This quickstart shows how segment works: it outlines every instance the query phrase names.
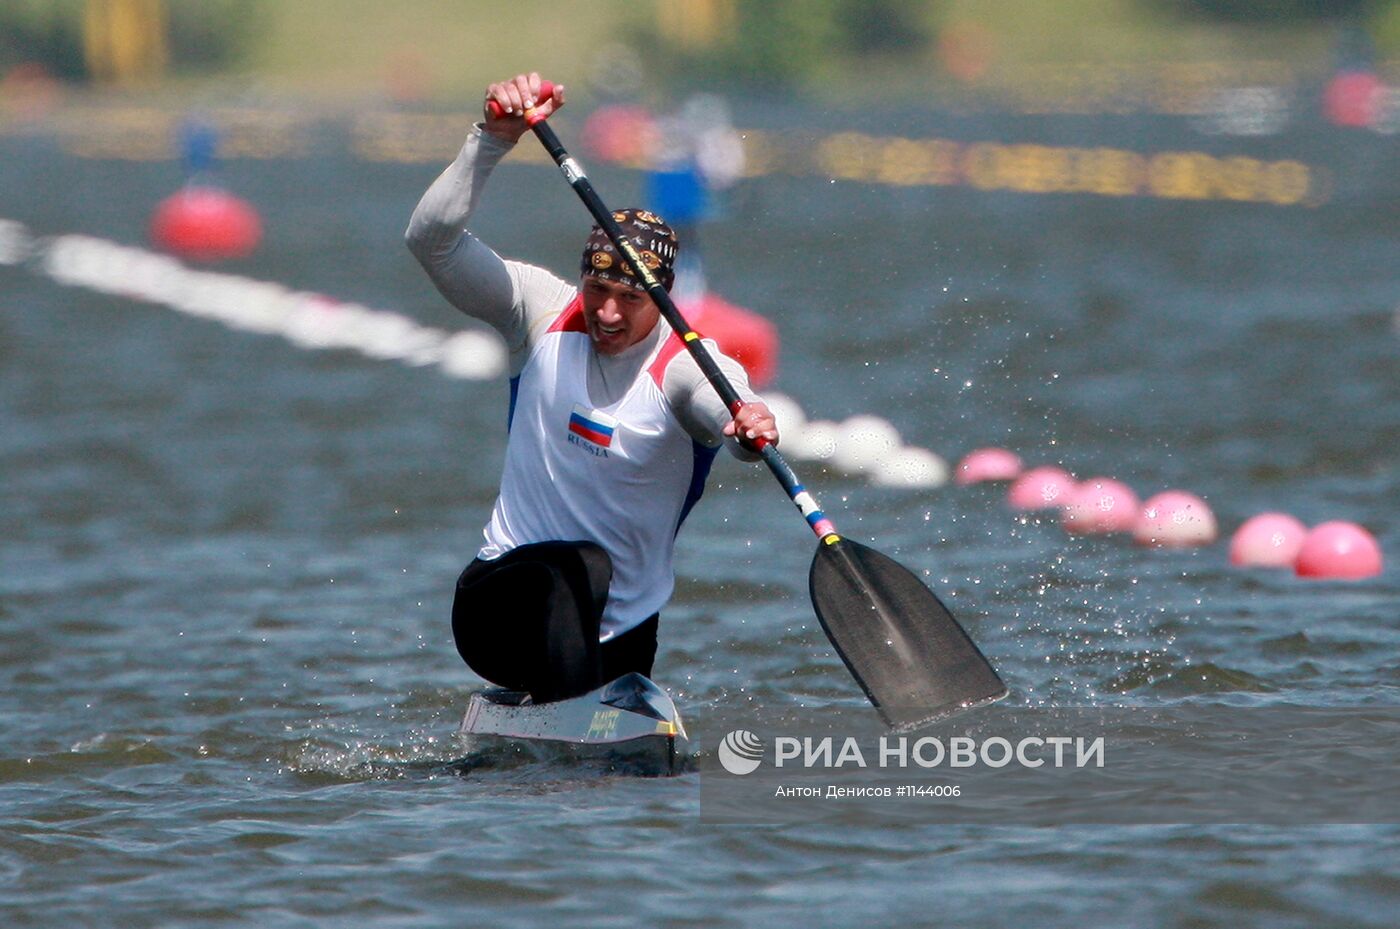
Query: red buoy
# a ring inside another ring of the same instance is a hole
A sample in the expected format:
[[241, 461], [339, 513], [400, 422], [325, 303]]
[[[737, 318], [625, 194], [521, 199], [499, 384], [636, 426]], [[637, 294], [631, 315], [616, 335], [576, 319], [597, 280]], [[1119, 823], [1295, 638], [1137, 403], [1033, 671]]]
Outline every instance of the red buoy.
[[655, 121], [649, 112], [643, 107], [615, 104], [602, 107], [590, 114], [584, 122], [581, 132], [582, 143], [588, 153], [603, 161], [641, 166], [645, 164], [653, 147], [656, 134]]
[[262, 227], [259, 215], [250, 204], [218, 188], [203, 186], [190, 186], [161, 201], [151, 219], [150, 236], [157, 246], [180, 257], [201, 261], [214, 261], [247, 256], [256, 248], [261, 238]]
[[1008, 502], [1013, 508], [1021, 510], [1038, 510], [1063, 506], [1077, 485], [1071, 474], [1056, 466], [1041, 466], [1022, 473], [1012, 484], [1008, 491]]
[[1289, 514], [1274, 512], [1264, 512], [1251, 517], [1237, 529], [1231, 541], [1230, 560], [1233, 565], [1249, 567], [1293, 567], [1308, 531], [1303, 523]]
[[779, 342], [777, 329], [771, 322], [751, 311], [730, 303], [710, 292], [693, 301], [684, 301], [680, 308], [686, 320], [704, 337], [713, 339], [723, 353], [735, 359], [745, 368], [753, 387], [761, 389], [771, 381], [776, 373]]
[[1090, 534], [1132, 531], [1137, 519], [1140, 503], [1134, 492], [1127, 485], [1111, 478], [1100, 477], [1089, 479], [1079, 484], [1070, 492], [1061, 512], [1062, 525], [1069, 532], [1075, 534]]
[[1019, 476], [1023, 468], [1021, 459], [1012, 452], [999, 448], [981, 448], [968, 453], [957, 465], [954, 472], [954, 481], [961, 486], [982, 482], [1013, 481]]
[[1217, 523], [1213, 513], [1204, 500], [1188, 491], [1168, 490], [1154, 495], [1143, 504], [1133, 532], [1135, 542], [1142, 545], [1160, 547], [1187, 547], [1212, 544], [1216, 539], [1218, 534]]
[[1333, 76], [1325, 88], [1323, 102], [1324, 113], [1329, 121], [1338, 126], [1360, 128], [1367, 128], [1374, 125], [1380, 113], [1380, 107], [1385, 91], [1385, 85], [1376, 74], [1368, 71], [1342, 71]]
[[1376, 539], [1364, 528], [1354, 523], [1343, 521], [1330, 521], [1314, 527], [1304, 539], [1295, 563], [1295, 573], [1302, 577], [1356, 579], [1371, 577], [1382, 573], [1383, 557]]

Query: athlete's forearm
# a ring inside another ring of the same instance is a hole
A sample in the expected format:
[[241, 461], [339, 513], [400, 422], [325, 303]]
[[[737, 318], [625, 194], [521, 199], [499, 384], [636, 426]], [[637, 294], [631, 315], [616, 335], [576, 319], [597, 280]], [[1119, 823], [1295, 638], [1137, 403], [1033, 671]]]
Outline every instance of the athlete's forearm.
[[456, 158], [431, 185], [419, 202], [411, 218], [405, 237], [410, 250], [426, 265], [428, 260], [450, 253], [457, 248], [471, 216], [475, 211], [486, 181], [496, 165], [514, 147], [511, 143], [481, 131], [480, 126], [473, 126]]
[[[734, 418], [692, 358], [679, 358], [667, 368], [662, 384], [663, 390], [682, 424], [695, 440], [712, 447], [722, 442], [738, 457], [745, 460], [756, 460], [758, 456], [740, 445], [735, 439], [723, 436], [723, 428]], [[706, 344], [722, 370], [746, 403], [758, 399], [748, 383], [747, 373], [738, 362], [720, 353], [712, 341], [706, 339]]]
[[480, 199], [486, 181], [496, 164], [512, 148], [511, 144], [473, 127], [456, 159], [432, 184], [416, 207], [405, 234], [406, 243], [444, 297], [462, 311], [495, 327], [515, 350], [523, 344], [525, 324], [512, 277], [501, 257], [465, 229]]

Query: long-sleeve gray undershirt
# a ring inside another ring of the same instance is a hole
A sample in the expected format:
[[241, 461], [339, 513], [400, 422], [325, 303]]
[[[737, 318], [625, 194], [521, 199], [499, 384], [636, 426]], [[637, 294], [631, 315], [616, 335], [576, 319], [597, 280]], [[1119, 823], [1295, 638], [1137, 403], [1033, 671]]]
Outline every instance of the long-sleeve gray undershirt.
[[[456, 159], [428, 189], [414, 211], [406, 233], [406, 243], [444, 297], [461, 311], [490, 325], [500, 333], [508, 346], [511, 376], [519, 374], [539, 338], [578, 293], [578, 287], [535, 265], [503, 259], [466, 229], [478, 205], [485, 182], [500, 159], [511, 150], [513, 144], [483, 131], [479, 124], [473, 127]], [[753, 458], [732, 440], [725, 440], [721, 429], [733, 418], [691, 357], [683, 351], [668, 366], [660, 386], [679, 422], [694, 439], [712, 448], [724, 441], [740, 458]], [[619, 354], [607, 356], [592, 352], [588, 373], [588, 391], [594, 404], [604, 407], [620, 400], [642, 372], [642, 367], [671, 330], [661, 320], [647, 337]], [[755, 399], [742, 366], [719, 352], [710, 341], [710, 351], [745, 401]]]

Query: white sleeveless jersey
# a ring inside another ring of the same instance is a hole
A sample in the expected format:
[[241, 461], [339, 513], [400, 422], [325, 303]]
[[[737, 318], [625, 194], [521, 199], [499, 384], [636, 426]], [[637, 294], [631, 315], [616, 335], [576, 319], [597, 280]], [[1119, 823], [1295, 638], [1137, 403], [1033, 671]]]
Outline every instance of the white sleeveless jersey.
[[478, 557], [490, 561], [523, 544], [550, 541], [593, 541], [609, 553], [613, 564], [613, 577], [599, 635], [603, 642], [641, 623], [664, 606], [674, 589], [673, 548], [679, 525], [699, 496], [716, 450], [695, 442], [677, 420], [660, 388], [666, 367], [684, 347], [675, 335], [663, 341], [621, 400], [608, 406], [593, 407], [586, 386], [592, 346], [585, 328], [581, 298], [574, 298], [533, 348], [513, 388], [511, 423], [502, 484]]

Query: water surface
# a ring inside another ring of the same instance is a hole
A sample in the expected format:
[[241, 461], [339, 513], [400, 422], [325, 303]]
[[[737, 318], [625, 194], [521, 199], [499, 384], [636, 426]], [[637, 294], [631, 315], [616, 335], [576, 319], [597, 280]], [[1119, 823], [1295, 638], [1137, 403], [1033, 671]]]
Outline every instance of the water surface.
[[[699, 821], [697, 774], [652, 781], [520, 762], [463, 770], [455, 728], [476, 680], [454, 654], [447, 620], [453, 578], [476, 548], [504, 451], [505, 388], [338, 352], [313, 352], [136, 301], [59, 285], [30, 266], [0, 268], [0, 708], [8, 738], [0, 759], [0, 907], [11, 925], [264, 926], [511, 924], [734, 926], [801, 920], [812, 926], [1387, 926], [1400, 906], [1394, 827], [711, 827]], [[1337, 173], [1333, 199], [1316, 208], [898, 188], [775, 175], [744, 182], [704, 241], [717, 290], [772, 317], [784, 336], [780, 387], [822, 419], [876, 412], [908, 440], [951, 457], [988, 444], [1153, 491], [1174, 485], [1206, 496], [1227, 532], [1262, 509], [1364, 522], [1393, 559], [1400, 546], [1400, 365], [1395, 334], [1398, 158], [1391, 140], [1311, 128], [1277, 140], [1209, 142], [1260, 157], [1302, 157]], [[1117, 539], [1067, 537], [1050, 517], [1013, 515], [994, 488], [888, 489], [811, 464], [801, 470], [839, 525], [927, 575], [1026, 705], [1264, 704], [1393, 705], [1400, 697], [1395, 571], [1352, 584], [1229, 568], [1224, 543], [1188, 552], [1147, 552]], [[862, 698], [817, 627], [805, 595], [812, 539], [766, 473], [724, 461], [680, 538], [678, 594], [664, 616], [656, 676], [679, 700], [700, 749], [723, 736], [712, 724], [746, 707], [859, 706]], [[260, 253], [226, 270], [388, 309], [437, 327], [465, 324], [435, 294], [399, 240], [409, 212], [437, 168], [357, 161], [333, 135], [310, 158], [229, 163], [223, 181], [261, 206], [269, 234]], [[83, 233], [140, 245], [151, 207], [179, 182], [174, 164], [74, 159], [42, 133], [0, 139], [0, 214], [41, 235]], [[568, 270], [587, 222], [568, 189], [546, 168], [506, 165], [492, 181], [479, 231], [502, 251]], [[1167, 148], [1207, 145], [1185, 122], [929, 117], [908, 132]], [[596, 170], [602, 193], [619, 206], [639, 195], [636, 174]], [[830, 114], [793, 111], [771, 119], [822, 130]]]

